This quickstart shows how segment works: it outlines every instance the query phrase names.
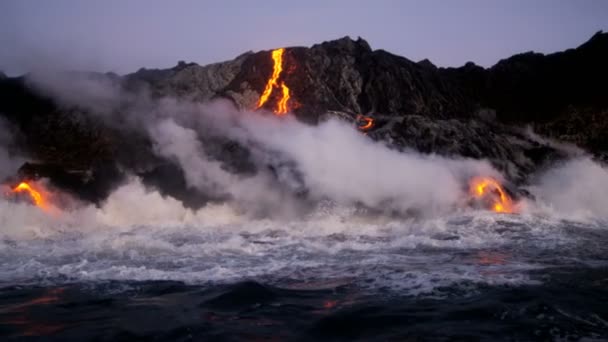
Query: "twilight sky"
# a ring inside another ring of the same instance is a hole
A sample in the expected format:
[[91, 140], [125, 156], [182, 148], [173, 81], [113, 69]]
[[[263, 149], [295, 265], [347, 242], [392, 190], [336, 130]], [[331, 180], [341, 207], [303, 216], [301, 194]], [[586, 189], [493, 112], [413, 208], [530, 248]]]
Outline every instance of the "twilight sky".
[[247, 0], [184, 0], [180, 1], [142, 0], [58, 0], [48, 1], [26, 0], [0, 0], [0, 69], [11, 75], [42, 68], [60, 68], [128, 73], [141, 68], [170, 67], [182, 60], [205, 64], [230, 59], [248, 50], [256, 51], [284, 46], [305, 46], [349, 35], [354, 38], [361, 35], [375, 49], [384, 49], [416, 61], [427, 58], [439, 66], [460, 66], [469, 60], [487, 67], [513, 54], [532, 50], [547, 53], [578, 46], [599, 30], [608, 31], [608, 0], [464, 0], [456, 1], [434, 0], [411, 1], [403, 0], [309, 0], [305, 1]]

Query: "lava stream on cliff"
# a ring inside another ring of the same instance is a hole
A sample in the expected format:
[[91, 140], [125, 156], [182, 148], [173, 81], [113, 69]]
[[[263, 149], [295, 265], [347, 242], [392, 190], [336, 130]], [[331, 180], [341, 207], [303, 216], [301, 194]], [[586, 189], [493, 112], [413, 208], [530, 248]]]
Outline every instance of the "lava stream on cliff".
[[285, 50], [284, 48], [272, 50], [272, 58], [274, 62], [273, 71], [272, 75], [268, 80], [265, 88], [257, 103], [257, 109], [261, 108], [267, 101], [275, 88], [281, 88], [281, 97], [278, 102], [276, 108], [272, 111], [278, 115], [285, 115], [288, 111], [288, 102], [290, 99], [290, 90], [287, 85], [283, 82], [279, 84], [278, 80], [283, 70], [283, 54]]
[[370, 117], [361, 115], [358, 115], [356, 119], [358, 127], [359, 130], [364, 131], [364, 132], [369, 130], [374, 127], [374, 119]]
[[488, 177], [476, 177], [471, 180], [469, 190], [473, 198], [483, 201], [492, 211], [499, 213], [515, 213], [515, 207], [513, 201], [499, 182], [495, 179]]
[[18, 184], [18, 185], [11, 189], [11, 193], [14, 194], [24, 193], [28, 194], [31, 199], [33, 204], [40, 208], [44, 210], [48, 210], [50, 208], [47, 197], [45, 194], [44, 190], [41, 189], [25, 181]]

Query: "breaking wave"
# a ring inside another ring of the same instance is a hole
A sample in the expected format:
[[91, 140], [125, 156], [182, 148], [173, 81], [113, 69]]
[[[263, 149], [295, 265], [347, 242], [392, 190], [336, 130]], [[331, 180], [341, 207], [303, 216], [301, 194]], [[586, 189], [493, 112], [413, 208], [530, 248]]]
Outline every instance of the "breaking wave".
[[[313, 210], [298, 218], [253, 218], [228, 203], [208, 205], [198, 210], [185, 208], [182, 203], [143, 186], [139, 179], [134, 179], [120, 187], [100, 207], [84, 206], [55, 216], [47, 214], [28, 204], [5, 201], [0, 202], [0, 219], [3, 231], [0, 247], [0, 260], [11, 260], [0, 265], [0, 282], [13, 284], [123, 280], [177, 280], [192, 284], [230, 283], [243, 280], [254, 279], [279, 286], [344, 282], [372, 291], [393, 291], [403, 294], [440, 295], [441, 289], [454, 284], [475, 283], [516, 285], [542, 282], [542, 278], [532, 271], [552, 267], [601, 264], [608, 240], [608, 232], [605, 217], [578, 214], [575, 207], [568, 207], [559, 195], [555, 204], [549, 196], [552, 182], [540, 182], [537, 202], [530, 201], [521, 214], [497, 214], [483, 210], [464, 209], [431, 218], [392, 216], [321, 200]], [[560, 175], [590, 164], [590, 160], [578, 160], [555, 171]], [[559, 204], [563, 214], [555, 215], [553, 210]], [[567, 217], [565, 208], [572, 208], [572, 215]]]

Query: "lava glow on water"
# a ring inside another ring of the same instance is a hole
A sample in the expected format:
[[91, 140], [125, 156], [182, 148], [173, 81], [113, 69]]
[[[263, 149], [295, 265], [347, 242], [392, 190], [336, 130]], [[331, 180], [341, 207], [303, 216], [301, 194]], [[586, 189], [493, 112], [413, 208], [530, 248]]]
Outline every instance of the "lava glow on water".
[[283, 81], [279, 84], [278, 80], [283, 70], [283, 58], [284, 48], [280, 48], [272, 51], [272, 58], [274, 62], [273, 72], [267, 83], [265, 88], [257, 104], [257, 108], [261, 108], [268, 100], [273, 91], [274, 88], [281, 88], [281, 97], [277, 104], [277, 106], [274, 110], [274, 113], [278, 115], [285, 115], [288, 111], [288, 107], [287, 105], [290, 98], [290, 91], [287, 85]]
[[26, 182], [21, 182], [15, 187], [11, 189], [12, 193], [27, 193], [30, 197], [35, 205], [40, 208], [44, 210], [48, 209], [48, 205], [47, 201], [41, 191], [36, 189], [30, 184]]
[[476, 177], [471, 180], [470, 185], [470, 193], [475, 198], [490, 202], [490, 209], [498, 213], [514, 213], [515, 211], [513, 201], [498, 181], [489, 177]]

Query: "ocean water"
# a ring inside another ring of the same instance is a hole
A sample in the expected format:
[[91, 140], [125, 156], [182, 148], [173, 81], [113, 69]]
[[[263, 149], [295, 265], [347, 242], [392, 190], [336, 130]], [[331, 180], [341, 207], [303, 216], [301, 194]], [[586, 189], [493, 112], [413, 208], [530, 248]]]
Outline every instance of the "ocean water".
[[[326, 340], [434, 341], [439, 340], [517, 340], [596, 341], [608, 339], [608, 222], [595, 218], [564, 218], [552, 213], [497, 214], [482, 210], [463, 210], [433, 218], [411, 218], [363, 213], [351, 208], [323, 207], [300, 219], [245, 219], [224, 206], [213, 206], [196, 213], [183, 209], [166, 209], [176, 203], [158, 197], [157, 201], [165, 201], [164, 211], [149, 210], [147, 216], [133, 208], [122, 211], [120, 205], [49, 215], [26, 203], [1, 202], [3, 236], [0, 245], [0, 334], [3, 340], [37, 339], [52, 340], [217, 340], [240, 341]], [[150, 193], [144, 198], [149, 209], [153, 204]]]

